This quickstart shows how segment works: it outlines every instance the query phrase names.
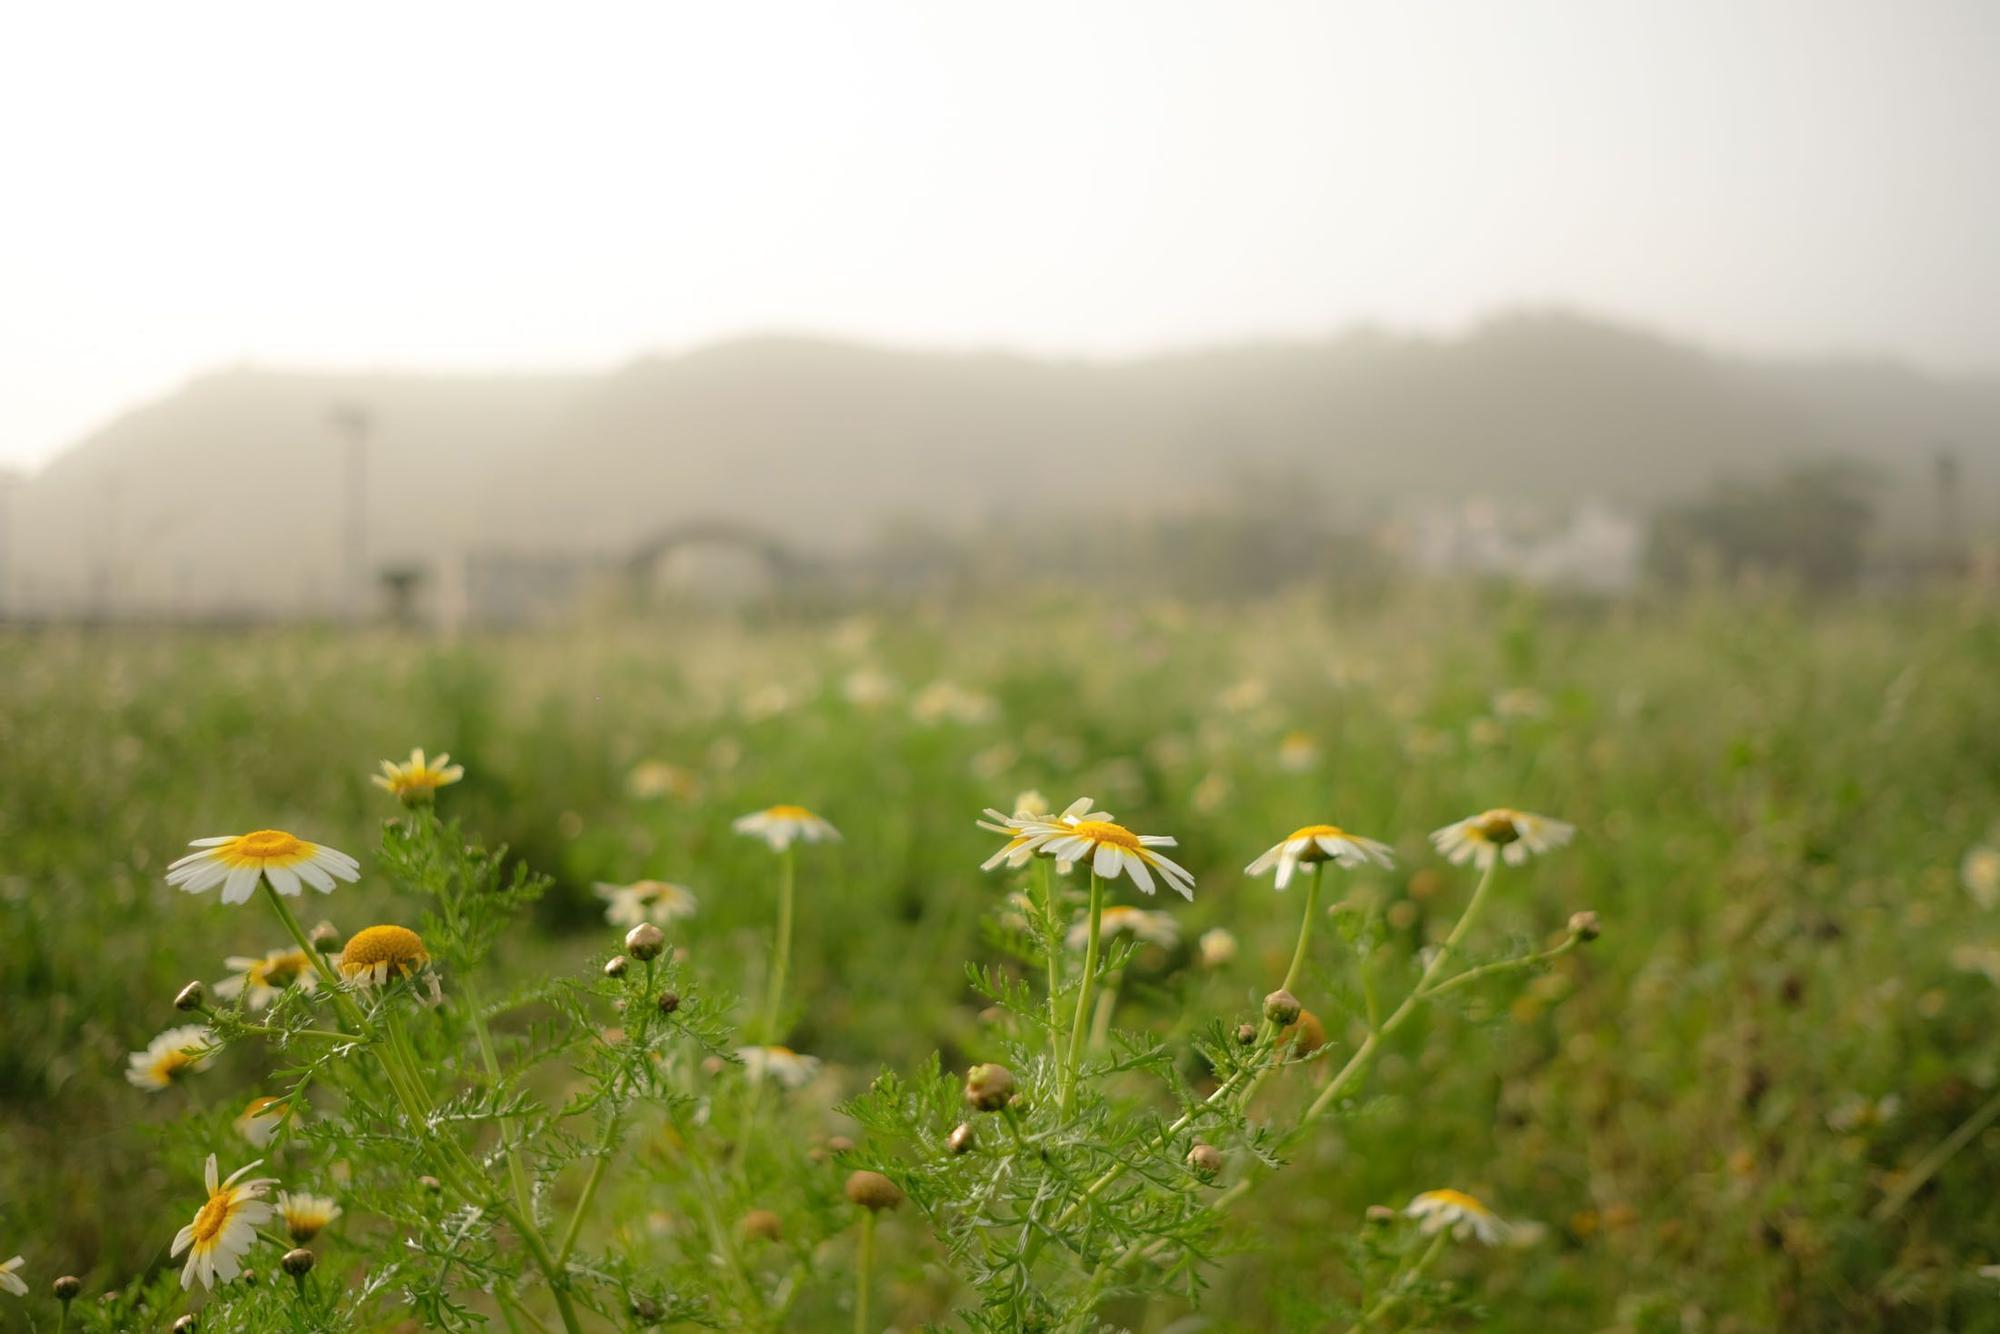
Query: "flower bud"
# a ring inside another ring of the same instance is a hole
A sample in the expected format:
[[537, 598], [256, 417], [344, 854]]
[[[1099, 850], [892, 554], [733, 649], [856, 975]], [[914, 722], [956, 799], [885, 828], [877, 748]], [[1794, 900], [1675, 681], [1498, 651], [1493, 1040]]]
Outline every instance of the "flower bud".
[[631, 1306], [631, 1312], [636, 1321], [645, 1324], [655, 1324], [664, 1317], [664, 1310], [659, 1302], [649, 1297], [634, 1297]]
[[302, 1278], [311, 1272], [316, 1262], [314, 1253], [308, 1249], [301, 1247], [289, 1251], [282, 1257], [281, 1266], [286, 1274], [296, 1279]]
[[664, 933], [650, 922], [641, 922], [627, 933], [625, 940], [626, 951], [632, 958], [642, 962], [648, 962], [658, 957], [663, 951], [665, 943]]
[[78, 1296], [82, 1286], [79, 1278], [71, 1275], [65, 1275], [54, 1280], [52, 1287], [53, 1295], [61, 1302], [68, 1303]]
[[677, 993], [669, 991], [661, 994], [658, 999], [657, 1004], [659, 1011], [662, 1015], [672, 1015], [680, 1008], [681, 1000]]
[[609, 959], [603, 966], [603, 975], [609, 979], [616, 980], [624, 977], [630, 964], [624, 955], [616, 955]]
[[198, 1328], [198, 1322], [196, 1316], [190, 1312], [177, 1318], [171, 1327], [173, 1334], [190, 1334]]
[[1263, 1013], [1267, 1020], [1282, 1027], [1296, 1022], [1302, 1010], [1300, 1000], [1287, 990], [1281, 989], [1268, 994], [1263, 1000]]
[[1600, 936], [1601, 927], [1599, 916], [1593, 911], [1586, 910], [1573, 913], [1569, 920], [1568, 927], [1571, 934], [1586, 943], [1596, 940]]
[[949, 1152], [954, 1156], [963, 1155], [975, 1147], [975, 1134], [971, 1123], [961, 1123], [947, 1136], [946, 1145]]
[[179, 1011], [192, 1011], [202, 1008], [206, 998], [205, 989], [200, 980], [187, 983], [175, 997], [174, 1006]]
[[981, 1064], [973, 1067], [968, 1071], [964, 1089], [965, 1101], [978, 1111], [991, 1112], [1003, 1109], [1012, 1099], [1015, 1092], [1015, 1079], [1010, 1070], [998, 1064]]
[[1234, 935], [1225, 928], [1218, 927], [1205, 932], [1199, 939], [1198, 945], [1201, 964], [1208, 968], [1220, 968], [1234, 960], [1238, 951], [1238, 944]]
[[826, 1140], [825, 1146], [829, 1153], [835, 1154], [850, 1152], [855, 1146], [854, 1141], [849, 1137], [841, 1135], [832, 1135]]
[[419, 1183], [425, 1191], [434, 1195], [442, 1193], [442, 1183], [438, 1178], [428, 1175], [419, 1177]]
[[896, 1208], [903, 1202], [904, 1194], [888, 1177], [874, 1171], [858, 1170], [850, 1175], [845, 1184], [845, 1194], [851, 1202], [872, 1212]]
[[1220, 1151], [1213, 1146], [1205, 1143], [1196, 1143], [1189, 1152], [1186, 1161], [1193, 1171], [1204, 1178], [1213, 1177], [1223, 1166], [1223, 1157]]
[[343, 937], [336, 927], [329, 921], [323, 921], [312, 928], [309, 939], [313, 947], [322, 954], [338, 953], [343, 943]]
[[738, 1225], [739, 1234], [746, 1239], [776, 1242], [782, 1239], [783, 1228], [781, 1219], [775, 1212], [765, 1209], [753, 1209], [742, 1216]]
[[1235, 1032], [1236, 1039], [1241, 1045], [1248, 1046], [1256, 1042], [1257, 1030], [1253, 1025], [1246, 1023], [1239, 1026]]
[[238, 1279], [240, 1283], [250, 1286], [254, 1286], [259, 1282], [257, 1271], [253, 1269], [247, 1268], [240, 1272]]
[[1365, 1220], [1372, 1225], [1381, 1226], [1393, 1223], [1397, 1216], [1396, 1211], [1387, 1206], [1377, 1204], [1369, 1206], [1365, 1212]]

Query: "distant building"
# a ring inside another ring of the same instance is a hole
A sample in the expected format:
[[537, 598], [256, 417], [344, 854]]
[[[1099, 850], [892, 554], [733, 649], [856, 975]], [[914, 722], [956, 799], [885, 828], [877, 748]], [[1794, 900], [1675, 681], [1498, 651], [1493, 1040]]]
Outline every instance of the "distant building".
[[1542, 586], [1611, 592], [1632, 587], [1639, 575], [1646, 537], [1645, 523], [1637, 516], [1593, 500], [1558, 515], [1507, 506], [1486, 498], [1434, 504], [1411, 512], [1394, 526], [1391, 547], [1414, 567], [1434, 574], [1469, 573], [1504, 575]]

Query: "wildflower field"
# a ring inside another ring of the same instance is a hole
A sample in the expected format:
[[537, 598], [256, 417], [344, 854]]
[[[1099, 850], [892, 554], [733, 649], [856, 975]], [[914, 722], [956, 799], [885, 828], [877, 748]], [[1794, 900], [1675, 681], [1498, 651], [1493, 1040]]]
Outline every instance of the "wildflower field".
[[1956, 590], [1900, 604], [1804, 604], [1770, 593], [1574, 604], [1492, 587], [1426, 587], [1355, 605], [1306, 592], [1233, 608], [1046, 595], [986, 609], [931, 607], [433, 642], [379, 631], [48, 631], [0, 636], [0, 1262], [0, 1328], [37, 1330], [724, 1329], [2000, 1329], [2000, 849], [2000, 608]]

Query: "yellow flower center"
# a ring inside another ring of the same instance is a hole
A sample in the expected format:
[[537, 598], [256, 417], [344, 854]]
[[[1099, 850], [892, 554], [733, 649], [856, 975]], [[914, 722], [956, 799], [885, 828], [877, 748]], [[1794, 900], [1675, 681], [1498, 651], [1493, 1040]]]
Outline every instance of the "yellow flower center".
[[1106, 844], [1137, 852], [1142, 846], [1137, 835], [1119, 824], [1103, 821], [1080, 821], [1072, 827], [1072, 834], [1095, 844]]
[[293, 950], [284, 955], [253, 964], [248, 971], [250, 982], [281, 989], [290, 985], [310, 966], [310, 962], [301, 951]]
[[234, 1188], [228, 1188], [213, 1193], [199, 1211], [192, 1225], [193, 1239], [197, 1245], [206, 1245], [213, 1242], [228, 1222], [234, 1201]]
[[406, 974], [428, 962], [428, 952], [417, 933], [399, 925], [377, 925], [360, 930], [348, 942], [342, 954], [340, 966], [343, 973], [351, 975], [369, 971], [381, 964], [392, 974]]
[[1344, 837], [1344, 831], [1338, 827], [1325, 824], [1318, 824], [1299, 828], [1290, 835], [1286, 841], [1291, 841], [1304, 838], [1335, 837]]
[[1442, 1189], [1426, 1193], [1426, 1198], [1437, 1203], [1456, 1207], [1468, 1212], [1484, 1215], [1491, 1213], [1478, 1199], [1463, 1192], [1453, 1189]]
[[1479, 838], [1492, 845], [1503, 846], [1518, 840], [1520, 834], [1511, 811], [1496, 810], [1485, 813], [1474, 826], [1474, 831]]
[[252, 832], [238, 837], [219, 849], [221, 859], [233, 865], [240, 865], [276, 861], [281, 864], [302, 860], [310, 855], [310, 845], [285, 831], [267, 829]]
[[766, 1048], [768, 1054], [785, 1058], [791, 1058], [796, 1056], [796, 1052], [791, 1048], [780, 1045], [774, 1045]]
[[770, 807], [766, 810], [765, 815], [777, 818], [797, 820], [810, 820], [816, 818], [808, 809], [798, 805], [782, 804]]
[[178, 1077], [194, 1064], [196, 1058], [193, 1053], [180, 1049], [175, 1049], [167, 1052], [157, 1059], [153, 1068], [155, 1074], [164, 1079], [170, 1081]]
[[268, 1109], [279, 1103], [279, 1099], [274, 1096], [260, 1096], [249, 1103], [244, 1114], [246, 1119], [255, 1118], [266, 1113]]

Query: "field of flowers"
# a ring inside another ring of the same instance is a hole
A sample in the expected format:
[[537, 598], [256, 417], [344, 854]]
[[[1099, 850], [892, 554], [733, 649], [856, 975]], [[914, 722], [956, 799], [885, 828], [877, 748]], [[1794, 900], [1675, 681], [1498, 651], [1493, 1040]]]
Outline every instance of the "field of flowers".
[[1352, 607], [1306, 593], [1231, 609], [1050, 594], [987, 610], [931, 609], [437, 642], [379, 632], [43, 632], [0, 637], [0, 1257], [1, 1329], [734, 1329], [2000, 1329], [2000, 631], [1991, 595], [1810, 607], [1773, 594], [1577, 606], [1496, 588], [1434, 587]]

